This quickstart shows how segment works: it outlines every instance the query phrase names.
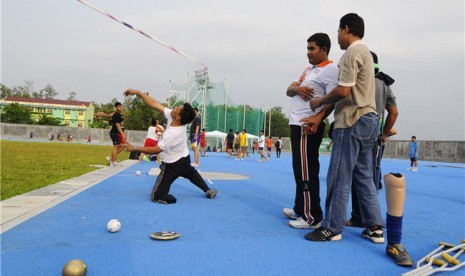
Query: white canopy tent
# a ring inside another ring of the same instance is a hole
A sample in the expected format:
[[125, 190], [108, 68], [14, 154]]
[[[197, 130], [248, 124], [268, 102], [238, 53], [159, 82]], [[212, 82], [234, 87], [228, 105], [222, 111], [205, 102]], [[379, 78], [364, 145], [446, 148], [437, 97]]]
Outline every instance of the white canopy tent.
[[213, 130], [215, 131], [207, 132], [205, 134], [207, 142], [207, 146], [211, 146], [211, 148], [216, 147], [214, 146], [223, 148], [224, 140], [227, 135], [227, 134], [217, 130]]
[[207, 138], [224, 138], [228, 135], [227, 134], [217, 130], [209, 132], [205, 132], [207, 133], [205, 134]]
[[258, 142], [259, 137], [249, 133], [247, 133], [247, 137], [249, 149], [250, 148], [254, 145], [253, 144], [254, 141]]

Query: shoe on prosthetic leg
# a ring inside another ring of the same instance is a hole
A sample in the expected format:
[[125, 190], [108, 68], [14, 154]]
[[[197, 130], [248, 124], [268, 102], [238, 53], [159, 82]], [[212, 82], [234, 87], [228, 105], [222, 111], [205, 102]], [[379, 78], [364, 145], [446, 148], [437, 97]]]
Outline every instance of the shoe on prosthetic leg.
[[393, 259], [396, 264], [400, 266], [413, 266], [413, 261], [406, 250], [401, 243], [402, 229], [403, 210], [406, 196], [405, 179], [404, 175], [397, 173], [391, 173], [384, 176], [384, 180], [386, 188], [387, 216], [386, 221], [386, 226], [387, 240], [388, 244], [386, 248], [386, 255]]

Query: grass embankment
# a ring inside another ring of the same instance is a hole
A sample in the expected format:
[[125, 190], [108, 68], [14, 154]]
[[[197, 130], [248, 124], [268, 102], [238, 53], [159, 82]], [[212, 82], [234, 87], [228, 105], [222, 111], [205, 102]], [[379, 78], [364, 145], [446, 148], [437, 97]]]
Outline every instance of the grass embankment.
[[[105, 158], [111, 153], [112, 146], [106, 146], [86, 144], [77, 144], [62, 142], [35, 142], [11, 141], [1, 140], [1, 195], [0, 200], [2, 200], [34, 190], [64, 180], [79, 176], [100, 168], [90, 165], [109, 165]], [[129, 154], [125, 152], [121, 152], [118, 157], [119, 161], [128, 159]]]

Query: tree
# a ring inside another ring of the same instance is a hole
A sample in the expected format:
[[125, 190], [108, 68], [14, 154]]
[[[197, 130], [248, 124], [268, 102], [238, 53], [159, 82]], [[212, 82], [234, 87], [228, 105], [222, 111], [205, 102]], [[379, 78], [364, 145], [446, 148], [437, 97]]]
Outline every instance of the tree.
[[[285, 115], [282, 110], [282, 106], [276, 106], [271, 108], [271, 136], [276, 137], [289, 137], [290, 135], [289, 124], [289, 120]], [[270, 115], [270, 111], [269, 110], [266, 114], [267, 118], [267, 124], [269, 124]]]
[[17, 86], [13, 87], [12, 92], [13, 96], [28, 98], [31, 98], [31, 94], [32, 96], [35, 92], [33, 86], [33, 82], [28, 80], [25, 80], [25, 84], [21, 86]]
[[0, 98], [3, 99], [8, 96], [13, 96], [13, 92], [12, 89], [11, 89], [3, 84], [0, 84]]
[[103, 129], [108, 128], [109, 124], [108, 120], [100, 119], [93, 118], [95, 119], [93, 120], [92, 125], [89, 126], [92, 128], [101, 128]]
[[92, 102], [94, 107], [94, 111], [95, 113], [99, 112], [103, 112], [107, 114], [113, 113], [115, 111], [114, 104], [118, 101], [117, 98], [113, 98], [110, 102], [105, 104], [103, 103], [99, 104], [94, 102]]
[[73, 91], [69, 93], [67, 100], [70, 101], [74, 101], [75, 99], [75, 95], [76, 97], [77, 93]]
[[39, 114], [39, 120], [35, 122], [36, 124], [41, 125], [53, 125], [57, 126], [61, 125], [61, 121], [60, 119], [49, 116], [47, 114], [43, 113]]
[[40, 96], [41, 95], [46, 99], [54, 99], [58, 94], [58, 93], [51, 84], [47, 84], [40, 92]]
[[123, 109], [124, 119], [124, 125], [126, 129], [137, 130], [147, 130], [151, 123], [152, 118], [158, 118], [161, 125], [166, 122], [165, 117], [161, 113], [154, 109], [145, 105], [141, 99], [137, 97], [132, 98], [126, 98], [124, 104], [125, 102], [125, 108]]
[[12, 103], [12, 104], [4, 106], [1, 111], [2, 118], [2, 122], [8, 123], [23, 124], [30, 124], [31, 122], [31, 114], [30, 110], [26, 107], [22, 106], [17, 103]]

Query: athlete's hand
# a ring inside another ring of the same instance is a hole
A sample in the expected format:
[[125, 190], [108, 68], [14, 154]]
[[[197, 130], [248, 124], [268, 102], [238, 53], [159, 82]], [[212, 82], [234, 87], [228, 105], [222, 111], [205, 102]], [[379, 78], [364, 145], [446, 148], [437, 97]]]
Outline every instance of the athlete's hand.
[[298, 94], [302, 99], [307, 100], [311, 99], [313, 97], [313, 93], [314, 93], [312, 88], [304, 86], [297, 86], [295, 88]]
[[312, 135], [316, 134], [317, 131], [320, 123], [320, 120], [315, 118], [316, 117], [312, 116], [310, 117], [304, 118], [299, 121], [302, 122], [303, 132], [307, 135]]
[[310, 101], [310, 109], [311, 107], [312, 111], [314, 111], [318, 108], [322, 106], [321, 100], [322, 99], [318, 97], [316, 98], [312, 98]]
[[128, 89], [122, 94], [127, 97], [128, 96], [132, 95], [136, 95], [136, 94], [140, 93], [140, 91], [135, 89], [130, 89], [132, 88]]

